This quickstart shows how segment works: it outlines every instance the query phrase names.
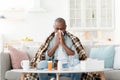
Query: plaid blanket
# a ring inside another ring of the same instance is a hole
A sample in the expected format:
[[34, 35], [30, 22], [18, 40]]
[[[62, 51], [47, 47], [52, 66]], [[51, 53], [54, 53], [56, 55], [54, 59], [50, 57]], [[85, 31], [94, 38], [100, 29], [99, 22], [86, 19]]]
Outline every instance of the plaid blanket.
[[[54, 37], [55, 33], [54, 32], [52, 33], [51, 34], [46, 40], [44, 44], [40, 47], [35, 56], [31, 62], [31, 66], [34, 67], [36, 66], [37, 62], [41, 61], [39, 60], [44, 60], [45, 58], [45, 52], [49, 44], [53, 37]], [[82, 44], [81, 44], [79, 39], [70, 33], [66, 31], [66, 34], [72, 39], [73, 45], [74, 45], [76, 50], [79, 55], [79, 59], [81, 60], [85, 60], [87, 57], [83, 48]]]
[[[48, 46], [50, 42], [53, 38], [55, 35], [55, 34], [53, 31], [48, 38], [46, 40], [44, 44], [40, 46], [40, 47], [35, 55], [35, 56], [31, 61], [31, 67], [36, 67], [37, 63], [41, 60], [44, 60], [45, 58], [45, 51], [46, 51]], [[78, 38], [72, 34], [66, 31], [66, 33], [72, 40], [74, 46], [76, 50], [79, 55], [79, 59], [81, 60], [85, 60], [87, 57], [83, 47], [79, 39], [80, 38]], [[102, 80], [97, 78], [100, 77], [99, 73], [83, 73], [82, 76], [82, 80]], [[35, 76], [34, 78], [31, 76], [29, 76], [29, 78], [31, 77], [35, 80]], [[28, 78], [28, 75], [31, 75], [29, 74], [24, 75], [27, 76]], [[30, 79], [28, 79], [25, 77], [25, 80], [28, 80]], [[32, 72], [31, 74], [32, 75]]]

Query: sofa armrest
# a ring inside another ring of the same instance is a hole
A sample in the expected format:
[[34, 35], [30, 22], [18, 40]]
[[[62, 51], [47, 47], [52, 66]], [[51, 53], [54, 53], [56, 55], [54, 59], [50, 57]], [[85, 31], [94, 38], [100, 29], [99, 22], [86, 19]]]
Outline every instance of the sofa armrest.
[[0, 74], [2, 79], [4, 80], [5, 76], [5, 72], [11, 69], [11, 62], [10, 57], [8, 53], [0, 53], [0, 60], [1, 72]]

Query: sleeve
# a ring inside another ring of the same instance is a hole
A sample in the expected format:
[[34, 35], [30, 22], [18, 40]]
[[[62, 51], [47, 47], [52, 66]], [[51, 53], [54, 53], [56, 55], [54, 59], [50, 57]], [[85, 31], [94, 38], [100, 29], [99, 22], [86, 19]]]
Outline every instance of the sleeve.
[[74, 58], [79, 60], [79, 56], [73, 44], [71, 48], [73, 50], [75, 54], [74, 53]]
[[45, 59], [48, 60], [52, 59], [52, 57], [49, 57], [48, 54], [48, 49], [45, 54]]
[[48, 51], [51, 47], [52, 49], [53, 43], [53, 42], [52, 40], [49, 44], [47, 49], [45, 53], [45, 59], [48, 60], [52, 59], [53, 57], [54, 56], [49, 57], [48, 55]]
[[75, 54], [73, 56], [74, 60], [73, 58], [74, 62], [73, 64], [75, 67], [78, 63], [79, 65], [80, 59], [79, 61], [79, 56], [73, 44], [71, 48], [73, 50]]

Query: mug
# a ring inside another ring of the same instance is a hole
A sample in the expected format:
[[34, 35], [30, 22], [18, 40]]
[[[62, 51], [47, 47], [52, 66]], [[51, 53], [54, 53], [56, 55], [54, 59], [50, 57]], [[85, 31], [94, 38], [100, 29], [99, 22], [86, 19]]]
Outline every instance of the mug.
[[28, 70], [30, 67], [30, 61], [28, 60], [22, 60], [21, 62], [21, 66], [23, 69], [24, 70]]

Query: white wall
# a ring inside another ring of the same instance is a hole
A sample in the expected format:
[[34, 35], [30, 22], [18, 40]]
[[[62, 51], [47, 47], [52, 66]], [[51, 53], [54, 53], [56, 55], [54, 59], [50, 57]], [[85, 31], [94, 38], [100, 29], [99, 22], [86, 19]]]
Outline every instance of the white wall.
[[53, 24], [54, 20], [58, 17], [62, 17], [66, 19], [67, 21], [68, 19], [68, 13], [69, 13], [68, 11], [67, 0], [41, 0], [41, 7], [45, 9], [45, 12], [29, 12], [24, 15], [26, 16], [23, 21], [18, 21], [14, 22], [8, 21], [10, 22], [3, 22], [5, 21], [0, 22], [0, 33], [6, 35], [4, 36], [8, 36], [4, 38], [8, 39], [20, 39], [27, 36], [33, 38], [34, 40], [41, 41], [41, 40], [43, 41], [52, 30], [53, 32]]

